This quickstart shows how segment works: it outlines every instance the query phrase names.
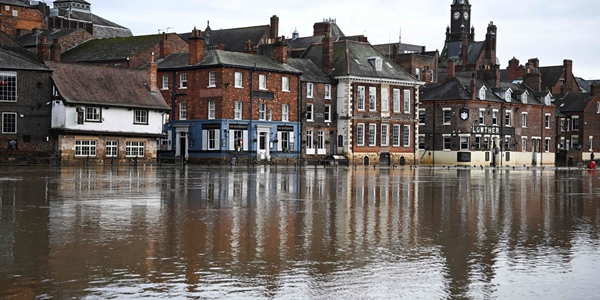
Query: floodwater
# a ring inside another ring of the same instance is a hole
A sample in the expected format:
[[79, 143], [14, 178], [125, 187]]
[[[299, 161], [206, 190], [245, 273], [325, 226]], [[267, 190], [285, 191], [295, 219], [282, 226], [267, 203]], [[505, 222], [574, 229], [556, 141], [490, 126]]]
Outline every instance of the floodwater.
[[6, 168], [0, 168], [0, 299], [95, 299], [160, 298], [211, 299], [598, 299], [600, 295], [600, 175], [583, 170], [471, 170], [443, 169], [365, 170], [259, 167], [255, 169], [208, 169], [200, 167], [168, 168], [145, 167], [131, 168]]

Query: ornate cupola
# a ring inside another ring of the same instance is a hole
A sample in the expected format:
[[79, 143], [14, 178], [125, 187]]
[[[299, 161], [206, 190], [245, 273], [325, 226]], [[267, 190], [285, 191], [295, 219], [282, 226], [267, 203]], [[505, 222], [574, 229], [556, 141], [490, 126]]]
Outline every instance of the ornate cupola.
[[471, 6], [468, 0], [453, 0], [451, 7], [450, 33], [447, 33], [447, 41], [460, 41], [467, 37], [470, 41], [474, 41], [474, 35], [470, 32], [471, 26]]

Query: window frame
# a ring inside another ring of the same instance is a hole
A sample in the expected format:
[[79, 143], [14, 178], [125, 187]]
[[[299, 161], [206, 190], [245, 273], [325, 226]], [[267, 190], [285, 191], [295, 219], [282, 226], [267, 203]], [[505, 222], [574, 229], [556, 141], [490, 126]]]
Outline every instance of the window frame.
[[452, 123], [452, 112], [451, 108], [442, 108], [442, 113], [443, 111], [442, 118], [442, 124], [445, 125], [451, 125]]
[[307, 122], [314, 122], [314, 104], [310, 103], [307, 104], [306, 114], [306, 118]]
[[308, 84], [307, 82], [307, 98], [313, 98], [314, 96], [314, 84], [309, 82]]
[[[0, 98], [0, 102], [6, 102], [13, 103], [18, 101], [18, 74], [15, 72], [8, 72], [0, 71], [0, 88], [0, 95], [4, 95], [3, 98]], [[10, 83], [11, 81], [15, 83], [12, 86]], [[7, 97], [7, 93], [9, 96]]]
[[404, 108], [403, 112], [406, 114], [410, 114], [411, 112], [411, 103], [410, 105], [411, 99], [411, 95], [410, 90], [404, 90], [403, 93], [403, 98], [404, 96], [403, 103]]
[[381, 139], [381, 146], [386, 147], [390, 146], [389, 145], [389, 124], [382, 124], [381, 127], [381, 133], [380, 131]]
[[527, 128], [527, 118], [528, 114], [527, 112], [523, 112], [522, 115], [522, 122], [521, 127], [523, 128]]
[[283, 78], [282, 76], [282, 91], [285, 92], [290, 92], [290, 82], [289, 77], [284, 76]]
[[411, 126], [409, 125], [403, 125], [403, 147], [411, 147]]
[[[15, 112], [3, 112], [2, 115], [2, 134], [17, 134], [18, 132], [18, 114]], [[10, 121], [14, 122], [14, 124], [8, 124], [10, 127], [14, 126], [14, 131], [10, 131], [6, 130], [7, 124], [7, 122], [11, 122]], [[13, 116], [13, 120], [7, 120], [6, 116], [7, 116], [9, 115]]]
[[329, 100], [332, 99], [331, 84], [325, 84], [325, 96], [324, 94], [325, 99]]
[[179, 105], [179, 120], [187, 120], [187, 102], [180, 102]]
[[426, 125], [426, 108], [420, 108], [419, 107], [418, 114], [419, 125]]
[[366, 97], [365, 90], [365, 86], [358, 86], [357, 89], [357, 108], [355, 108], [359, 111], [365, 111], [365, 95]]
[[120, 143], [116, 140], [107, 140], [105, 143], [105, 156], [108, 157], [118, 157], [118, 145]]
[[134, 124], [139, 125], [148, 125], [149, 123], [149, 111], [147, 110], [138, 109], [134, 109]]
[[332, 121], [331, 110], [331, 105], [324, 105], [324, 122], [329, 123], [333, 122]]
[[[75, 156], [78, 157], [93, 157], [97, 156], [97, 140], [76, 140], [75, 143]], [[87, 153], [85, 153], [84, 149], [87, 149]]]
[[166, 75], [166, 74], [162, 76], [162, 90], [169, 90], [169, 75]]
[[234, 75], [234, 88], [243, 88], [243, 74], [240, 72], [235, 72]]
[[369, 87], [369, 111], [377, 111], [377, 88], [375, 87]]
[[188, 77], [187, 73], [181, 73], [179, 77], [179, 88], [182, 89], [187, 89], [188, 87]]
[[479, 112], [479, 125], [485, 125], [485, 109], [480, 109]]
[[211, 71], [209, 72], [208, 81], [208, 88], [212, 88], [216, 87], [216, 71]]
[[512, 127], [512, 111], [508, 110], [506, 111], [505, 112], [505, 122], [504, 126], [508, 127]]
[[357, 132], [356, 145], [361, 147], [365, 146], [365, 137], [364, 139], [365, 131], [365, 124], [363, 123], [358, 123], [357, 126]]
[[267, 90], [267, 76], [263, 74], [259, 74], [259, 90]]
[[370, 123], [369, 126], [369, 130], [368, 135], [369, 133], [368, 140], [369, 144], [368, 145], [369, 147], [373, 147], [377, 146], [377, 124]]
[[[102, 121], [102, 108], [97, 106], [86, 106], [85, 109], [85, 121], [88, 122], [92, 122], [101, 123]], [[90, 112], [89, 110], [97, 110], [97, 112], [95, 111], [91, 113]], [[89, 118], [91, 114], [92, 118]]]
[[207, 116], [209, 120], [213, 120], [216, 119], [216, 102], [213, 100], [209, 101], [208, 102], [208, 116]]
[[400, 147], [401, 145], [401, 125], [397, 124], [395, 124], [393, 125], [392, 134], [392, 146], [395, 147]]
[[265, 103], [259, 103], [259, 108], [258, 106], [259, 111], [258, 112], [259, 116], [259, 120], [262, 121], [266, 121], [267, 117], [267, 104]]
[[[126, 156], [127, 158], [136, 157], [145, 157], [145, 146], [146, 142], [142, 141], [126, 141]], [[135, 149], [135, 154], [133, 153], [134, 151]]]
[[393, 89], [393, 112], [396, 113], [400, 113], [401, 111], [401, 98], [400, 89]]
[[243, 102], [241, 101], [234, 101], [234, 120], [242, 120], [243, 118]]
[[287, 104], [282, 104], [282, 122], [289, 122], [289, 110], [290, 106]]

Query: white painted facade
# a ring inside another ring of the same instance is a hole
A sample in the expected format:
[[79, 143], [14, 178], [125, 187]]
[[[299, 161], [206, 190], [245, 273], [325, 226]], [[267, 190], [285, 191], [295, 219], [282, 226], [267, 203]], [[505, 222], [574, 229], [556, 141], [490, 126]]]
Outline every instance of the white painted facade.
[[[52, 129], [73, 130], [90, 132], [107, 133], [144, 134], [154, 134], [158, 135], [163, 134], [163, 116], [165, 112], [149, 109], [143, 109], [118, 107], [88, 106], [100, 109], [100, 121], [92, 121], [86, 120], [86, 105], [69, 106], [65, 106], [62, 101], [53, 101], [52, 106]], [[141, 124], [134, 123], [136, 110], [147, 111], [147, 123]], [[78, 124], [78, 109], [83, 110], [83, 124]]]

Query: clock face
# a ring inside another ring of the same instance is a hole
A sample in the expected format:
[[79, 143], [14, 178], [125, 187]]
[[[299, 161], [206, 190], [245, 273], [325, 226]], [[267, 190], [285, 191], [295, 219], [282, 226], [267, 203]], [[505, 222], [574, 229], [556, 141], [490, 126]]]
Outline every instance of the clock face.
[[464, 12], [464, 19], [467, 20], [469, 19], [469, 13], [468, 12]]
[[457, 20], [460, 18], [460, 13], [458, 12], [454, 12], [453, 17], [456, 21]]

